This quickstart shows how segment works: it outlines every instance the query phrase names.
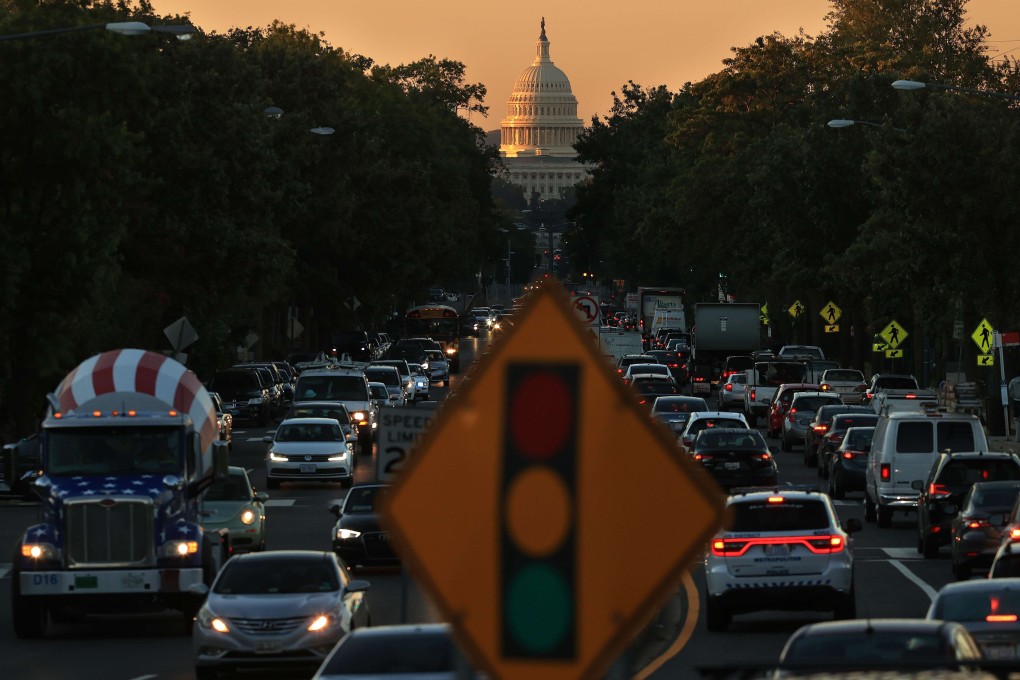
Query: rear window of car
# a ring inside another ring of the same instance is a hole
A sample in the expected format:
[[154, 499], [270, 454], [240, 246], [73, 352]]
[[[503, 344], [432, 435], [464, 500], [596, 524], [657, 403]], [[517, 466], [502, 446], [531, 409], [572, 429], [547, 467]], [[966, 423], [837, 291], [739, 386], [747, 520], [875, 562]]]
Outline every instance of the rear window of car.
[[835, 397], [831, 398], [818, 396], [807, 397], [801, 396], [796, 396], [792, 403], [792, 407], [801, 412], [807, 411], [813, 413], [823, 406], [840, 401], [839, 397]]
[[304, 376], [300, 377], [296, 391], [297, 398], [305, 400], [341, 400], [364, 401], [368, 400], [368, 394], [367, 381], [362, 374], [357, 375], [328, 375]]
[[874, 387], [884, 389], [902, 389], [909, 390], [918, 388], [917, 382], [914, 378], [906, 377], [890, 377], [886, 378], [878, 378]]
[[697, 441], [699, 449], [712, 448], [725, 448], [739, 450], [758, 450], [767, 449], [767, 445], [759, 432], [752, 430], [747, 430], [740, 433], [733, 433], [713, 432], [706, 430], [701, 432]]
[[977, 508], [1012, 508], [1017, 499], [1020, 494], [1020, 486], [1014, 486], [1007, 488], [979, 488], [985, 485], [978, 485], [972, 498], [972, 504]]
[[852, 370], [830, 370], [825, 371], [824, 379], [828, 381], [850, 381], [863, 382], [863, 375], [860, 371]]
[[463, 660], [448, 634], [435, 634], [415, 633], [396, 636], [354, 635], [345, 638], [320, 671], [323, 675], [389, 677], [417, 677], [420, 673], [424, 677], [454, 677], [454, 672], [468, 668], [467, 662]]
[[994, 564], [990, 574], [990, 578], [1020, 577], [1020, 554], [1015, 555], [1000, 555]]
[[938, 422], [936, 427], [938, 442], [938, 450], [943, 451], [947, 449], [954, 451], [975, 451], [974, 430], [971, 422], [950, 422]]
[[786, 663], [795, 664], [824, 663], [825, 667], [839, 667], [841, 659], [851, 665], [857, 665], [866, 659], [878, 664], [885, 663], [889, 664], [945, 658], [945, 643], [939, 634], [883, 630], [877, 634], [842, 634], [806, 635], [794, 641], [784, 658]]
[[985, 592], [974, 592], [946, 593], [939, 595], [932, 613], [934, 617], [944, 620], [960, 622], [983, 621], [990, 615], [1020, 615], [1020, 591], [995, 588], [990, 588]]
[[872, 444], [874, 432], [874, 428], [865, 428], [851, 432], [849, 430], [843, 443], [843, 449], [860, 450]]
[[232, 371], [215, 375], [210, 384], [210, 388], [215, 391], [222, 392], [227, 390], [250, 389], [259, 389], [260, 387], [257, 376], [248, 371]]
[[736, 357], [728, 357], [725, 363], [726, 370], [735, 370], [742, 371], [753, 368], [754, 362], [750, 356], [738, 356]]
[[969, 460], [953, 460], [946, 464], [938, 476], [938, 482], [951, 486], [969, 486], [979, 482], [1020, 479], [1020, 468], [1012, 460], [986, 460], [973, 459]]
[[866, 427], [873, 426], [877, 421], [878, 417], [874, 415], [861, 414], [863, 415], [845, 416], [837, 416], [835, 420], [835, 425], [834, 429], [839, 430], [845, 430], [851, 427]]
[[807, 370], [806, 365], [801, 363], [764, 363], [754, 365], [757, 372], [756, 384], [777, 387], [783, 384], [792, 383], [803, 383]]
[[699, 419], [689, 425], [688, 434], [696, 434], [705, 429], [714, 427], [723, 428], [731, 428], [735, 427], [744, 428], [745, 424], [738, 419], [732, 418], [707, 418]]
[[702, 399], [685, 398], [683, 399], [663, 399], [661, 398], [656, 400], [654, 410], [657, 412], [682, 412], [686, 413], [693, 412], [705, 411], [709, 410], [706, 402]]
[[387, 368], [386, 369], [378, 368], [374, 369], [370, 368], [365, 368], [365, 374], [370, 382], [380, 382], [389, 385], [400, 385], [400, 378], [399, 374], [396, 370]]
[[782, 503], [772, 503], [759, 501], [731, 503], [729, 507], [733, 520], [729, 530], [733, 532], [774, 532], [816, 530], [829, 528], [831, 522], [823, 502], [815, 500], [792, 500], [785, 497]]

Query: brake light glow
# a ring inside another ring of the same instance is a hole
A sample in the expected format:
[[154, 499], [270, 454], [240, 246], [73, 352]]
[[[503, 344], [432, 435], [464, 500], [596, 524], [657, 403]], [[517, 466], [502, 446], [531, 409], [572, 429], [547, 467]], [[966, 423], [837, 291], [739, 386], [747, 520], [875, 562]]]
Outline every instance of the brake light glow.
[[1020, 528], [1015, 528], [1010, 531], [1009, 536], [1011, 540], [1020, 541]]
[[947, 487], [943, 484], [935, 483], [931, 483], [929, 486], [929, 495], [933, 497], [942, 497], [949, 496], [951, 493]]
[[882, 464], [880, 468], [880, 476], [882, 481], [890, 481], [891, 477], [891, 464]]
[[725, 391], [732, 392], [734, 386], [730, 383], [726, 383], [724, 387]]
[[993, 614], [986, 616], [986, 622], [1017, 622], [1018, 616], [1014, 614]]
[[772, 460], [772, 456], [770, 452], [765, 452], [761, 454], [760, 455], [761, 460], [766, 461]]
[[816, 432], [823, 433], [827, 431], [828, 430], [828, 426], [827, 424], [823, 424], [821, 425], [815, 425], [812, 429]]
[[820, 387], [821, 391], [829, 391], [833, 388], [828, 384], [823, 383]]
[[698, 382], [701, 383], [705, 382], [705, 378], [703, 377], [697, 376], [694, 378], [694, 382]]
[[784, 502], [784, 497], [780, 496], [772, 496], [767, 499], [770, 504], [780, 504]]
[[844, 459], [849, 460], [850, 460], [854, 458], [854, 452], [850, 451], [845, 451], [841, 454]]
[[916, 399], [916, 395], [912, 393], [909, 393], [903, 396], [906, 399]]
[[842, 551], [846, 545], [842, 536], [836, 535], [828, 535], [826, 536], [794, 536], [745, 539], [716, 539], [712, 542], [711, 551], [714, 556], [721, 557], [738, 557], [744, 555], [752, 547], [758, 545], [786, 545], [790, 546], [801, 545], [816, 554], [829, 554]]
[[987, 520], [981, 519], [976, 519], [964, 517], [963, 519], [966, 524], [966, 527], [970, 529], [976, 529], [990, 526], [990, 524]]
[[99, 417], [102, 415], [101, 411], [97, 410], [92, 412], [93, 417]]
[[755, 390], [751, 390], [750, 393], [750, 399], [753, 400], [756, 398], [756, 392]]

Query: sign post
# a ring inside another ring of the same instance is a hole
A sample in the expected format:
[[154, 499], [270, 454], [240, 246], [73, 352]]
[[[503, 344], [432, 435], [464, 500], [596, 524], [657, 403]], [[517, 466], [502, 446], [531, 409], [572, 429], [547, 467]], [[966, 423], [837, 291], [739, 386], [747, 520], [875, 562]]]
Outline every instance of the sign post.
[[[466, 384], [447, 402], [385, 500], [383, 515], [400, 553], [421, 585], [431, 594], [474, 662], [496, 679], [577, 680], [601, 676], [672, 591], [721, 522], [724, 496], [700, 467], [681, 456], [674, 437], [639, 408], [635, 392], [620, 381], [589, 340], [564, 290], [552, 280], [530, 297], [518, 320]], [[619, 535], [627, 535], [627, 560], [620, 560]], [[437, 531], [436, 527], [457, 527], [456, 531]]]

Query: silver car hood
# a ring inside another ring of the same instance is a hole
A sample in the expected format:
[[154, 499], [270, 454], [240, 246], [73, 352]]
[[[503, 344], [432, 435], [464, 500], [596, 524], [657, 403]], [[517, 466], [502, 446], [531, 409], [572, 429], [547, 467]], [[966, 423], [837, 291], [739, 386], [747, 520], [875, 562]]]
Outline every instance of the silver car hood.
[[334, 609], [341, 602], [341, 591], [313, 593], [242, 595], [230, 595], [210, 593], [207, 600], [207, 606], [217, 616], [229, 618], [272, 619], [306, 616], [317, 616]]

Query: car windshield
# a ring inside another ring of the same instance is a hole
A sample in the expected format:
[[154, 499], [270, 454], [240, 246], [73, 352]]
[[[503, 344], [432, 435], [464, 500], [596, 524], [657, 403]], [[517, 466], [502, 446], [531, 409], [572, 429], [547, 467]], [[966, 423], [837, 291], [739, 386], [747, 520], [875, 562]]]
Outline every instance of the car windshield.
[[466, 669], [467, 665], [446, 633], [424, 633], [412, 632], [407, 634], [383, 635], [351, 635], [344, 639], [320, 671], [322, 675], [378, 676], [410, 677], [414, 674], [441, 674], [446, 677], [459, 669]]
[[933, 617], [944, 620], [960, 622], [987, 621], [989, 616], [1020, 616], [1020, 591], [996, 587], [993, 579], [987, 590], [975, 591], [971, 590], [939, 594], [932, 612]]
[[348, 411], [344, 408], [332, 405], [308, 406], [296, 405], [289, 410], [285, 419], [298, 418], [329, 418], [337, 420], [341, 425], [350, 424], [350, 419]]
[[945, 644], [941, 636], [934, 632], [922, 632], [882, 630], [876, 633], [856, 633], [813, 635], [805, 635], [794, 641], [784, 657], [784, 662], [792, 664], [823, 664], [827, 667], [849, 666], [872, 663], [892, 663], [904, 661], [930, 662], [934, 659], [945, 658]]
[[341, 400], [364, 401], [368, 399], [367, 383], [363, 375], [304, 375], [299, 378], [297, 389], [298, 398], [305, 400]]
[[784, 498], [782, 503], [762, 501], [740, 502], [730, 504], [729, 508], [732, 514], [732, 522], [729, 530], [733, 532], [783, 532], [827, 529], [830, 525], [829, 516], [822, 501]]
[[180, 429], [169, 427], [90, 427], [86, 428], [52, 428], [47, 433], [47, 473], [54, 476], [130, 474], [179, 474], [183, 472], [182, 438]]
[[388, 392], [384, 384], [379, 384], [377, 385], [370, 385], [370, 389], [372, 397], [376, 399], [388, 399]]
[[376, 512], [376, 504], [382, 497], [382, 487], [359, 487], [355, 486], [347, 494], [343, 508], [343, 514], [370, 514]]
[[204, 497], [204, 501], [246, 501], [251, 500], [251, 489], [243, 475], [231, 474], [226, 480], [213, 483], [206, 491]]
[[435, 361], [446, 360], [442, 352], [438, 350], [427, 350], [425, 351], [427, 358], [431, 361]]
[[335, 570], [325, 558], [321, 557], [296, 559], [282, 556], [271, 559], [236, 559], [229, 561], [223, 569], [213, 588], [213, 592], [222, 595], [261, 595], [330, 592], [339, 590], [339, 580]]
[[275, 438], [277, 442], [320, 442], [343, 441], [343, 435], [338, 424], [300, 423], [284, 423], [279, 428]]

